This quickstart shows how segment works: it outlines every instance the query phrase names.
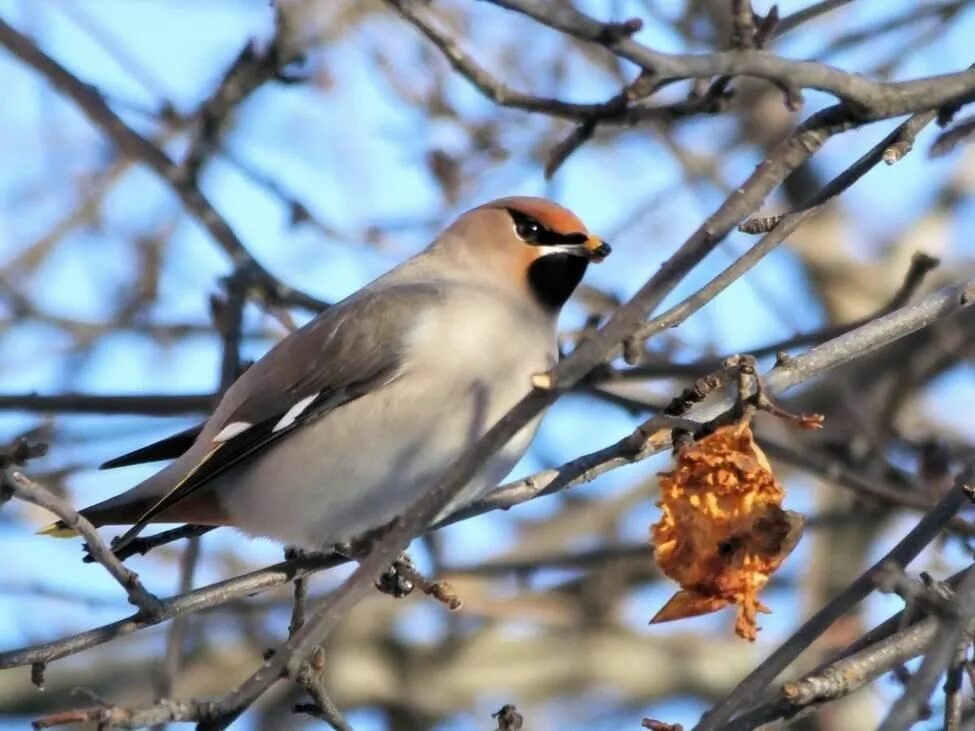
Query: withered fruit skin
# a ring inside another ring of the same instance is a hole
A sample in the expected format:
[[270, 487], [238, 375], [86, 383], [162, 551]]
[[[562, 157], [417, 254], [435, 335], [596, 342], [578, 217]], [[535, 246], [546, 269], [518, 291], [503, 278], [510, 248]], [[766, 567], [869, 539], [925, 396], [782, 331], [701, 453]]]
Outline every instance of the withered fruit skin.
[[758, 599], [758, 594], [794, 547], [801, 535], [802, 515], [781, 509], [784, 490], [773, 474], [767, 458], [755, 442], [748, 421], [717, 428], [715, 432], [679, 451], [674, 469], [660, 475], [662, 517], [652, 528], [656, 559], [663, 573], [678, 582], [682, 589], [653, 617], [652, 624], [712, 612], [735, 603], [739, 608], [735, 631], [741, 637], [754, 641], [757, 631], [756, 613], [769, 611]]

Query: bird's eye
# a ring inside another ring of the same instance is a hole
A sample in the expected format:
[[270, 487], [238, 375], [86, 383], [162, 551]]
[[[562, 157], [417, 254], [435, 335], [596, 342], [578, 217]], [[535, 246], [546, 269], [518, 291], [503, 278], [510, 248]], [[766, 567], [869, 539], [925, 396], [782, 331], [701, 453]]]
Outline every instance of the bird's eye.
[[515, 230], [516, 234], [522, 241], [529, 242], [533, 242], [537, 241], [543, 230], [540, 224], [535, 220], [527, 216], [518, 216], [515, 221]]

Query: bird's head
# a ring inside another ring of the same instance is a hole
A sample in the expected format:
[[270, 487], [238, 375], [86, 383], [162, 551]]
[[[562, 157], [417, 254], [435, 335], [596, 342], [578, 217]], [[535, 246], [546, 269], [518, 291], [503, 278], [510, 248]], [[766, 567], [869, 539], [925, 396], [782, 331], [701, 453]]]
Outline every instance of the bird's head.
[[444, 243], [462, 250], [467, 265], [480, 269], [487, 276], [500, 278], [517, 287], [525, 287], [542, 306], [557, 310], [566, 302], [581, 281], [589, 262], [599, 262], [611, 253], [610, 246], [589, 231], [579, 218], [569, 210], [546, 199], [531, 197], [508, 197], [492, 201], [463, 214], [450, 228]]

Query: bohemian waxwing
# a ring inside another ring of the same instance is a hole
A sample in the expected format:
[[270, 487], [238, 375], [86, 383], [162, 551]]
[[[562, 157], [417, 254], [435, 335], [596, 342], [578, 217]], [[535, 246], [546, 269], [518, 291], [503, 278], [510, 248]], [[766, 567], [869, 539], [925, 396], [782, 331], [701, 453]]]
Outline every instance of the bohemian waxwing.
[[[237, 379], [205, 424], [105, 463], [111, 467], [175, 458], [173, 462], [129, 491], [81, 511], [96, 526], [134, 524], [116, 547], [130, 541], [149, 522], [178, 522], [235, 527], [251, 534], [318, 551], [345, 542], [393, 520], [439, 479], [449, 466], [530, 390], [532, 375], [551, 368], [556, 362], [556, 322], [560, 310], [582, 278], [589, 262], [602, 260], [611, 250], [568, 210], [544, 199], [512, 196], [491, 202], [465, 213], [422, 251], [287, 336]], [[464, 488], [445, 513], [468, 504], [497, 484], [523, 455], [538, 428], [538, 419], [523, 428]], [[70, 536], [70, 529], [57, 522], [43, 533]]]

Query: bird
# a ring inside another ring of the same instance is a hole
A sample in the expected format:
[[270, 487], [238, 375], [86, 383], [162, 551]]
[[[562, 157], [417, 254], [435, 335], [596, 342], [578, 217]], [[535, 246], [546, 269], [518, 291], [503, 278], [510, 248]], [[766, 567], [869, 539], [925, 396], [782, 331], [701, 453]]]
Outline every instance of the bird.
[[[182, 522], [212, 526], [231, 526], [252, 537], [263, 537], [306, 550], [321, 551], [345, 544], [389, 523], [432, 487], [458, 457], [531, 390], [533, 379], [557, 363], [557, 321], [561, 310], [583, 278], [589, 263], [602, 261], [612, 249], [567, 208], [543, 198], [518, 196], [489, 201], [459, 216], [422, 250], [283, 338], [244, 372], [224, 393], [211, 416], [202, 424], [102, 464], [105, 469], [168, 459], [172, 462], [128, 491], [79, 511], [95, 526], [133, 526], [113, 545], [119, 551], [149, 524]], [[541, 414], [523, 428], [459, 491], [440, 517], [473, 502], [498, 484], [522, 456], [538, 430]], [[39, 532], [63, 538], [75, 534], [62, 520]]]

